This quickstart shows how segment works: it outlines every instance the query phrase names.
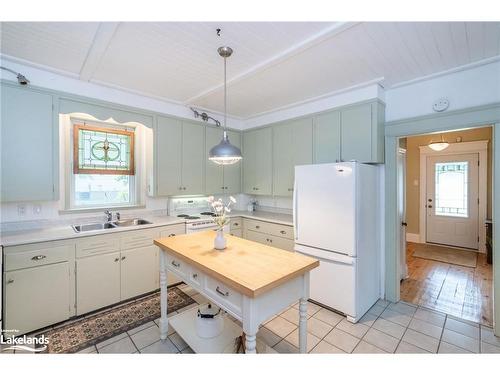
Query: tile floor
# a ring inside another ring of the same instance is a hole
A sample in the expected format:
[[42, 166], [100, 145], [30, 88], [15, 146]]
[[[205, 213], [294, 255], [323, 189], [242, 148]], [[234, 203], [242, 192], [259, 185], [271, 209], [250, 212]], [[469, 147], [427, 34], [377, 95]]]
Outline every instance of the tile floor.
[[[308, 304], [308, 344], [307, 351], [311, 353], [500, 353], [500, 338], [493, 335], [491, 328], [403, 302], [394, 304], [379, 300], [357, 324], [350, 323], [343, 316], [311, 303]], [[189, 353], [193, 352], [180, 336], [172, 329], [168, 332], [168, 339], [161, 341], [159, 337], [158, 319], [121, 334], [82, 351], [79, 353]], [[258, 332], [258, 338], [272, 348], [269, 352], [288, 353], [298, 353], [298, 306], [295, 304], [268, 320]], [[189, 286], [181, 284], [180, 288], [200, 304], [206, 302], [206, 298], [198, 294]], [[192, 305], [178, 311], [179, 313], [194, 306]]]

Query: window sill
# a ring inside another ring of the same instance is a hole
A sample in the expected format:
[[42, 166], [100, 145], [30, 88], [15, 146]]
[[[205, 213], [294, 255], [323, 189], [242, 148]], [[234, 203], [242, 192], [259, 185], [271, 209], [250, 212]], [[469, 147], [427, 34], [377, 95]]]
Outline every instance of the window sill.
[[123, 206], [114, 206], [100, 207], [78, 208], [67, 209], [63, 210], [59, 210], [59, 214], [65, 214], [86, 213], [101, 212], [101, 213], [105, 210], [115, 211], [118, 210], [122, 210], [143, 209], [147, 207], [144, 205], [125, 205]]

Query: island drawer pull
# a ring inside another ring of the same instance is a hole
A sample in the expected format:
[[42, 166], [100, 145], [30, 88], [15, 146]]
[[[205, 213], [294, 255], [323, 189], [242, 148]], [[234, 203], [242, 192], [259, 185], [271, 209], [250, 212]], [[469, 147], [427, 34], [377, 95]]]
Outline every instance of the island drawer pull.
[[228, 291], [224, 292], [220, 290], [219, 286], [216, 287], [216, 292], [225, 297], [228, 297], [229, 296], [229, 292]]
[[180, 263], [178, 263], [173, 260], [172, 260], [171, 264], [175, 267], [177, 268], [180, 267]]
[[42, 260], [43, 259], [47, 257], [44, 255], [38, 255], [33, 257], [32, 256], [31, 260], [36, 261]]

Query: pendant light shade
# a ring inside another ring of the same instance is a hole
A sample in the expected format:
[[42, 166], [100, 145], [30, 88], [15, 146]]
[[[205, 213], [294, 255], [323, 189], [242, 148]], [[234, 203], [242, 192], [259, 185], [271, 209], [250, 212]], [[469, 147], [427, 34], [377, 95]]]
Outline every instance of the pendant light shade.
[[226, 46], [218, 48], [219, 55], [224, 58], [224, 126], [223, 137], [220, 143], [209, 150], [209, 159], [215, 163], [221, 165], [227, 165], [234, 164], [241, 160], [242, 158], [241, 150], [237, 147], [231, 144], [228, 137], [226, 129], [227, 129], [226, 123], [227, 117], [227, 89], [226, 66], [226, 59], [231, 56], [233, 50], [229, 47]]
[[436, 142], [432, 142], [427, 146], [430, 148], [435, 151], [442, 151], [445, 149], [449, 146], [449, 143], [444, 140], [443, 136], [441, 136], [441, 140]]
[[240, 149], [230, 143], [227, 134], [224, 129], [223, 138], [219, 144], [211, 148], [209, 152], [209, 160], [210, 160], [218, 164], [225, 165], [235, 164], [242, 159], [242, 157]]

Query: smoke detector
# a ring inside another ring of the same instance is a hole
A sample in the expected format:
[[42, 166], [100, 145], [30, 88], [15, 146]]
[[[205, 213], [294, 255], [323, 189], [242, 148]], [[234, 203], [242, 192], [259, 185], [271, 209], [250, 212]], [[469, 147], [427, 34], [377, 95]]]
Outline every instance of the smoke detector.
[[442, 112], [449, 108], [449, 104], [450, 104], [448, 99], [446, 98], [440, 98], [433, 103], [432, 107], [435, 112]]

